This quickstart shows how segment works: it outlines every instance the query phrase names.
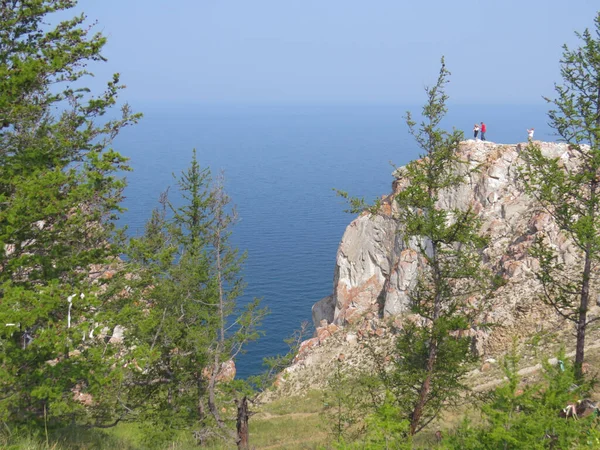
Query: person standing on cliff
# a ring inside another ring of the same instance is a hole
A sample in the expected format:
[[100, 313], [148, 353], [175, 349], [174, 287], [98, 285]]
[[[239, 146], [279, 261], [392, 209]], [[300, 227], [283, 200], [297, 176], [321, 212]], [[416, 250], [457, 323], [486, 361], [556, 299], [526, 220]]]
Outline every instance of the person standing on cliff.
[[487, 130], [486, 126], [484, 122], [481, 122], [480, 130], [481, 132], [481, 140], [484, 141], [486, 140], [485, 135], [485, 134]]
[[534, 134], [534, 128], [530, 128], [532, 129], [527, 129], [528, 136], [528, 140], [533, 140]]
[[477, 124], [475, 124], [473, 130], [474, 135], [474, 139], [477, 140], [477, 138], [479, 130], [479, 125]]

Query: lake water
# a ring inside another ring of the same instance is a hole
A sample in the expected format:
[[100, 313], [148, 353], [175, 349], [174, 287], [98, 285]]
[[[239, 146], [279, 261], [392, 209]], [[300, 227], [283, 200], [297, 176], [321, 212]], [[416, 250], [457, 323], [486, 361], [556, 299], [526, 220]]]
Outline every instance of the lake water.
[[[343, 212], [347, 205], [334, 194], [333, 187], [370, 200], [390, 192], [392, 164], [402, 165], [418, 156], [419, 152], [409, 134], [402, 118], [407, 109], [419, 113], [420, 107], [392, 106], [222, 106], [215, 107], [167, 104], [133, 105], [146, 116], [139, 125], [124, 130], [115, 143], [116, 148], [130, 158], [134, 172], [127, 174], [128, 184], [124, 206], [128, 209], [121, 222], [128, 225], [131, 234], [140, 234], [161, 192], [174, 185], [172, 173], [178, 174], [189, 165], [193, 148], [197, 149], [200, 165], [211, 168], [214, 175], [223, 169], [226, 189], [236, 206], [240, 220], [233, 229], [232, 244], [249, 253], [243, 274], [247, 287], [241, 303], [258, 296], [271, 311], [264, 323], [265, 336], [249, 346], [237, 362], [238, 376], [244, 377], [261, 372], [263, 357], [287, 352], [284, 340], [304, 321], [311, 321], [311, 308], [314, 303], [332, 292], [336, 251], [344, 230], [353, 217]], [[451, 106], [445, 124], [464, 130], [467, 138], [472, 137], [472, 123], [484, 120], [488, 126], [487, 139], [494, 142], [511, 143], [526, 141], [526, 128], [536, 127], [536, 139], [555, 140], [546, 122], [546, 106]]]

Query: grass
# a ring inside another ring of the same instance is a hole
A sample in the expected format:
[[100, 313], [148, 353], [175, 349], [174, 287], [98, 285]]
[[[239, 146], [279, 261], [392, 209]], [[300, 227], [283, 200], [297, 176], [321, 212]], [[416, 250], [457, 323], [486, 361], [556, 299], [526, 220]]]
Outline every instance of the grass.
[[328, 435], [323, 426], [320, 414], [322, 407], [322, 392], [312, 391], [305, 396], [283, 398], [258, 408], [260, 412], [250, 421], [250, 443], [260, 449], [312, 449], [321, 448], [327, 443]]
[[[322, 394], [316, 391], [301, 397], [283, 398], [268, 404], [252, 406], [251, 410], [256, 413], [250, 418], [250, 446], [257, 449], [314, 449], [326, 447], [328, 436], [322, 424], [322, 419], [319, 414], [322, 406]], [[137, 425], [124, 423], [108, 430], [87, 430], [79, 428], [66, 429], [50, 434], [47, 446], [45, 436], [0, 436], [0, 448], [14, 450], [142, 450], [148, 447], [144, 443], [144, 430]], [[177, 450], [195, 450], [199, 449], [189, 432], [181, 432], [176, 440], [166, 444], [161, 448]], [[233, 442], [219, 442], [202, 448], [213, 450], [228, 450], [236, 447]]]
[[261, 413], [266, 413], [276, 415], [280, 415], [296, 413], [313, 413], [318, 412], [321, 410], [323, 398], [323, 394], [321, 391], [313, 390], [302, 396], [293, 396], [279, 399], [264, 405], [259, 408]]
[[262, 449], [315, 449], [325, 444], [327, 440], [327, 433], [320, 426], [321, 422], [317, 413], [312, 416], [305, 416], [301, 418], [295, 417], [280, 417], [261, 422], [257, 421], [254, 426], [255, 431], [251, 433], [250, 441], [253, 446]]
[[52, 433], [48, 437], [48, 442], [47, 444], [45, 436], [0, 436], [0, 448], [13, 450], [103, 450], [134, 450], [138, 447], [133, 446], [129, 440], [111, 434], [113, 433], [97, 430], [90, 430], [78, 428], [71, 428]]
[[[251, 405], [251, 409], [254, 413], [250, 420], [250, 443], [252, 448], [274, 450], [303, 450], [331, 448], [331, 442], [321, 412], [323, 405], [323, 394], [318, 391], [312, 391], [302, 396], [281, 398], [266, 404]], [[144, 445], [144, 429], [134, 424], [121, 424], [115, 428], [106, 430], [93, 430], [71, 429], [49, 435], [48, 446], [44, 435], [6, 438], [0, 434], [0, 448], [14, 450], [142, 450], [148, 447]], [[442, 417], [417, 436], [414, 442], [416, 448], [432, 448], [435, 439], [434, 432], [439, 429], [444, 433], [458, 425], [466, 415], [477, 424], [481, 419], [471, 403], [467, 402], [459, 408], [445, 411]], [[166, 444], [160, 448], [178, 450], [198, 449], [189, 432], [181, 432], [176, 440]], [[490, 372], [481, 374], [471, 381], [474, 385], [494, 379], [502, 380], [503, 374], [499, 364], [495, 364]], [[586, 359], [591, 368], [591, 376], [598, 375], [597, 371], [600, 366], [600, 348], [593, 348], [587, 352]], [[236, 445], [230, 441], [216, 443], [203, 448], [214, 450], [233, 449]], [[597, 401], [600, 397], [600, 390], [596, 389], [591, 398]], [[540, 374], [530, 374], [527, 382], [533, 382]], [[532, 360], [528, 358], [522, 364], [531, 364]], [[539, 362], [538, 357], [532, 362]], [[233, 414], [233, 408], [228, 414]]]

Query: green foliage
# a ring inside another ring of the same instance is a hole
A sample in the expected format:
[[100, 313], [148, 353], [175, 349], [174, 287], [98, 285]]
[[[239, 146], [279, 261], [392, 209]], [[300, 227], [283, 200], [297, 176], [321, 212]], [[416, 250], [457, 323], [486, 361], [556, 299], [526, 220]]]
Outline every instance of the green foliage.
[[447, 96], [445, 90], [449, 74], [443, 60], [436, 86], [426, 89], [428, 100], [422, 111], [423, 119], [418, 125], [408, 112], [407, 121], [410, 132], [424, 152], [420, 159], [410, 163], [401, 170], [402, 179], [406, 184], [396, 197], [405, 247], [413, 250], [420, 264], [420, 277], [410, 293], [412, 311], [417, 319], [405, 321], [398, 335], [393, 370], [382, 370], [381, 375], [387, 388], [395, 397], [399, 408], [403, 408], [403, 418], [410, 422], [409, 435], [415, 434], [435, 418], [443, 407], [459, 398], [459, 393], [466, 389], [461, 380], [474, 356], [471, 351], [471, 341], [466, 331], [478, 326], [476, 319], [485, 303], [482, 299], [494, 286], [494, 279], [481, 265], [481, 251], [488, 241], [479, 234], [480, 223], [472, 209], [446, 208], [439, 204], [440, 195], [461, 185], [472, 169], [456, 154], [463, 134], [456, 130], [450, 133], [438, 127], [446, 111]]
[[[461, 131], [447, 132], [439, 126], [447, 111], [446, 104], [448, 97], [445, 91], [449, 73], [442, 58], [440, 71], [436, 85], [426, 89], [427, 101], [422, 110], [422, 120], [418, 123], [408, 111], [406, 120], [410, 132], [423, 152], [421, 158], [395, 171], [402, 182], [402, 188], [395, 198], [405, 249], [412, 250], [419, 266], [419, 277], [410, 292], [412, 318], [404, 322], [396, 340], [396, 352], [391, 370], [383, 360], [379, 366], [379, 376], [387, 393], [386, 402], [392, 397], [396, 403], [397, 422], [410, 424], [404, 429], [405, 439], [417, 433], [438, 416], [443, 407], [450, 406], [457, 401], [466, 388], [461, 381], [475, 357], [472, 351], [472, 340], [468, 334], [474, 329], [490, 325], [478, 322], [482, 309], [486, 307], [488, 297], [504, 282], [481, 266], [481, 253], [489, 240], [479, 234], [480, 222], [472, 208], [444, 207], [440, 204], [440, 195], [456, 189], [476, 169], [458, 156], [459, 143], [464, 138]], [[338, 195], [350, 201], [350, 212], [368, 212], [373, 215], [379, 212], [381, 204], [367, 205], [363, 199], [350, 198], [346, 192], [337, 191]], [[381, 406], [376, 400], [372, 405]]]
[[592, 266], [598, 261], [600, 253], [600, 200], [599, 196], [600, 146], [600, 12], [595, 19], [596, 31], [592, 33], [586, 29], [582, 34], [576, 33], [583, 44], [578, 48], [571, 51], [565, 44], [561, 61], [561, 73], [564, 85], [555, 85], [557, 96], [554, 100], [546, 99], [555, 107], [549, 112], [550, 124], [578, 158], [575, 164], [546, 156], [538, 145], [530, 142], [522, 156], [526, 163], [520, 174], [527, 193], [534, 197], [543, 209], [553, 217], [562, 232], [573, 241], [579, 251], [579, 260], [567, 267], [544, 237], [538, 238], [531, 253], [541, 262], [537, 276], [544, 286], [543, 300], [553, 306], [563, 317], [576, 323], [577, 333], [576, 370], [580, 378], [584, 354], [585, 336], [588, 323], [587, 314], [590, 296], [590, 288], [598, 279]]
[[[451, 192], [464, 182], [471, 173], [478, 170], [459, 157], [458, 150], [463, 134], [455, 128], [451, 133], [439, 127], [447, 111], [445, 90], [449, 75], [442, 57], [440, 72], [435, 86], [425, 89], [427, 97], [419, 124], [408, 111], [406, 121], [410, 132], [423, 152], [420, 158], [397, 170], [396, 174], [402, 182], [402, 188], [395, 198], [405, 251], [412, 250], [419, 266], [419, 277], [410, 292], [412, 318], [406, 320], [398, 334], [396, 352], [391, 370], [382, 362], [378, 373], [388, 393], [395, 399], [397, 411], [403, 411], [398, 420], [409, 422], [406, 435], [411, 437], [438, 416], [443, 407], [450, 406], [458, 400], [466, 388], [461, 381], [475, 357], [472, 351], [472, 340], [468, 335], [473, 329], [491, 326], [477, 321], [489, 297], [505, 281], [482, 268], [481, 254], [489, 239], [479, 234], [480, 222], [472, 208], [445, 207], [440, 204], [440, 194]], [[368, 212], [373, 215], [379, 214], [381, 202], [368, 206], [363, 199], [350, 198], [346, 192], [337, 191], [338, 195], [349, 201], [351, 212]]]
[[513, 449], [598, 448], [598, 439], [599, 433], [596, 414], [576, 419], [561, 417], [560, 413], [570, 403], [575, 404], [586, 395], [589, 385], [576, 385], [574, 366], [564, 362], [564, 354], [559, 355], [560, 363], [554, 366], [544, 362], [544, 377], [543, 381], [521, 387], [517, 369], [518, 358], [514, 352], [504, 360], [504, 368], [507, 382], [489, 394], [480, 406], [483, 422], [477, 426], [466, 420], [445, 442], [446, 448], [465, 449]]
[[[452, 407], [460, 401], [459, 393], [467, 391], [467, 387], [462, 382], [462, 378], [469, 368], [468, 364], [476, 359], [471, 350], [471, 339], [464, 337], [456, 337], [451, 334], [458, 328], [451, 325], [452, 321], [445, 319], [438, 319], [432, 328], [411, 324], [407, 324], [399, 335], [396, 348], [397, 358], [392, 372], [384, 374], [385, 384], [397, 399], [399, 405], [412, 405], [413, 410], [409, 407], [403, 408], [405, 419], [411, 418], [415, 406], [421, 400], [423, 382], [428, 381], [427, 403], [419, 420], [419, 426], [414, 430], [418, 432], [436, 417], [444, 407]], [[432, 344], [437, 346], [434, 364], [429, 363], [431, 356]]]
[[327, 385], [323, 395], [323, 402], [322, 417], [330, 435], [336, 444], [341, 444], [354, 441], [365, 432], [365, 417], [374, 410], [370, 389], [372, 382], [370, 375], [358, 373], [337, 360], [334, 372], [327, 381]]
[[[201, 169], [194, 153], [190, 167], [177, 179], [182, 205], [176, 206], [164, 195], [161, 200], [161, 208], [155, 210], [142, 237], [130, 240], [129, 268], [137, 277], [129, 284], [136, 302], [146, 307], [132, 309], [127, 322], [135, 349], [131, 356], [140, 370], [131, 372], [129, 399], [139, 399], [140, 419], [148, 425], [148, 441], [160, 445], [173, 437], [177, 430], [196, 427], [203, 441], [216, 434], [210, 429], [215, 426], [225, 428], [219, 412], [222, 406], [217, 405], [239, 389], [246, 390], [245, 386], [223, 383], [217, 386], [224, 364], [236, 357], [245, 344], [260, 337], [259, 325], [266, 311], [259, 308], [258, 299], [239, 309], [236, 300], [242, 293], [243, 283], [239, 273], [244, 256], [227, 244], [234, 216], [227, 212], [228, 199], [222, 191], [222, 184], [213, 184], [209, 169]], [[234, 400], [229, 399], [229, 408]]]
[[[88, 273], [109, 269], [119, 251], [119, 238], [113, 221], [120, 209], [121, 192], [125, 184], [118, 174], [127, 169], [126, 159], [111, 147], [112, 141], [122, 128], [138, 120], [125, 104], [120, 118], [107, 119], [106, 115], [116, 103], [121, 86], [117, 74], [109, 81], [104, 92], [94, 96], [83, 84], [89, 63], [103, 60], [101, 51], [106, 39], [100, 34], [92, 34], [82, 15], [51, 26], [52, 13], [67, 10], [75, 5], [76, 1], [40, 0], [18, 0], [2, 3], [0, 10], [0, 384], [0, 420], [12, 429], [20, 427], [51, 428], [67, 423], [105, 424], [121, 412], [112, 388], [120, 383], [123, 369], [115, 364], [118, 349], [99, 337], [113, 329], [122, 301], [111, 297], [110, 277], [91, 278]], [[93, 411], [75, 398], [89, 393], [95, 398]]]
[[404, 419], [404, 412], [398, 405], [394, 396], [383, 387], [378, 377], [368, 373], [362, 373], [350, 368], [338, 361], [323, 393], [322, 422], [328, 432], [334, 448], [345, 449], [359, 448], [364, 449], [375, 449], [386, 448], [395, 449], [410, 448], [411, 438], [407, 437], [409, 429], [409, 422]]
[[369, 449], [412, 449], [412, 439], [409, 435], [410, 422], [403, 418], [404, 412], [398, 406], [393, 396], [387, 393], [384, 402], [377, 409], [374, 413], [367, 417], [366, 424], [367, 430], [360, 448]]
[[334, 189], [334, 190], [338, 196], [346, 200], [349, 204], [349, 208], [345, 212], [356, 214], [362, 213], [366, 211], [370, 212], [372, 214], [377, 214], [381, 206], [381, 199], [376, 199], [373, 204], [369, 204], [364, 198], [360, 198], [352, 197], [345, 191]]
[[546, 99], [556, 107], [548, 113], [553, 127], [564, 140], [574, 145], [585, 143], [591, 144], [593, 148], [598, 148], [600, 132], [600, 118], [598, 114], [598, 110], [600, 62], [600, 13], [597, 13], [594, 19], [595, 29], [591, 32], [587, 29], [582, 33], [575, 33], [582, 43], [577, 49], [569, 49], [567, 45], [563, 45], [563, 53], [560, 63], [564, 85], [555, 85], [557, 99]]

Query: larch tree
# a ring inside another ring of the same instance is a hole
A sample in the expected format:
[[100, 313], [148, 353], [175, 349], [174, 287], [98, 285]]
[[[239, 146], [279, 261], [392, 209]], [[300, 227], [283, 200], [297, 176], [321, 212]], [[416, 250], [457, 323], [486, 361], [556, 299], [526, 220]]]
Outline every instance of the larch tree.
[[415, 287], [410, 294], [410, 307], [415, 319], [405, 321], [397, 337], [393, 370], [381, 370], [385, 386], [395, 399], [401, 419], [409, 422], [408, 434], [412, 437], [438, 416], [442, 408], [459, 398], [459, 393], [466, 391], [462, 379], [474, 357], [471, 347], [472, 342], [466, 331], [477, 325], [477, 318], [493, 279], [482, 266], [481, 252], [488, 241], [479, 234], [480, 223], [475, 212], [469, 207], [464, 209], [443, 207], [439, 202], [441, 194], [456, 188], [467, 179], [471, 170], [467, 162], [459, 158], [458, 148], [463, 136], [461, 131], [446, 132], [439, 125], [445, 115], [447, 96], [445, 90], [449, 74], [443, 59], [436, 85], [426, 88], [427, 102], [422, 109], [422, 120], [418, 125], [409, 112], [406, 117], [409, 130], [423, 152], [420, 158], [400, 169], [404, 186], [396, 196], [402, 233], [406, 247], [416, 252], [420, 261], [420, 274]]
[[131, 373], [132, 378], [127, 384], [132, 387], [130, 398], [148, 399], [140, 410], [140, 419], [152, 425], [154, 437], [170, 438], [177, 429], [193, 429], [198, 440], [204, 442], [216, 437], [245, 442], [231, 427], [231, 417], [223, 415], [222, 410], [227, 400], [227, 375], [225, 371], [247, 343], [260, 337], [259, 326], [267, 310], [260, 309], [258, 299], [241, 307], [237, 301], [245, 286], [239, 272], [245, 256], [230, 245], [229, 240], [234, 219], [222, 182], [213, 182], [209, 170], [201, 168], [194, 153], [191, 165], [177, 180], [178, 193], [161, 198], [162, 207], [156, 210], [146, 226], [145, 235], [131, 240], [128, 261], [131, 271], [139, 277], [131, 286], [138, 301], [148, 306], [145, 311], [133, 310], [128, 324], [136, 350], [133, 354], [141, 370]]
[[562, 85], [555, 85], [556, 99], [547, 99], [554, 107], [549, 113], [550, 124], [556, 131], [561, 140], [569, 144], [569, 148], [576, 156], [576, 164], [565, 164], [560, 159], [546, 156], [535, 142], [530, 142], [523, 154], [526, 163], [521, 172], [521, 177], [528, 193], [538, 201], [542, 208], [552, 216], [561, 231], [573, 241], [579, 251], [576, 263], [567, 265], [552, 245], [544, 237], [538, 238], [531, 252], [540, 262], [540, 269], [536, 274], [543, 287], [543, 300], [554, 307], [561, 316], [575, 323], [576, 331], [576, 346], [575, 369], [578, 380], [582, 378], [582, 366], [585, 355], [586, 330], [592, 319], [588, 315], [593, 287], [599, 282], [595, 267], [600, 259], [600, 41], [600, 12], [595, 18], [595, 30], [576, 33], [582, 45], [574, 50], [564, 46], [561, 62]]
[[0, 419], [9, 429], [20, 426], [60, 426], [66, 424], [106, 425], [120, 407], [108, 393], [112, 384], [120, 377], [120, 371], [110, 369], [118, 349], [105, 343], [115, 325], [120, 300], [110, 299], [105, 293], [111, 276], [93, 277], [94, 272], [103, 273], [115, 261], [120, 249], [114, 221], [119, 211], [124, 180], [118, 175], [127, 169], [126, 159], [111, 147], [113, 140], [122, 128], [138, 119], [125, 104], [119, 114], [109, 114], [122, 88], [117, 74], [108, 82], [104, 91], [94, 95], [85, 85], [89, 64], [104, 61], [101, 51], [107, 40], [88, 26], [84, 14], [56, 23], [53, 15], [76, 6], [75, 0], [2, 0], [0, 4]]

